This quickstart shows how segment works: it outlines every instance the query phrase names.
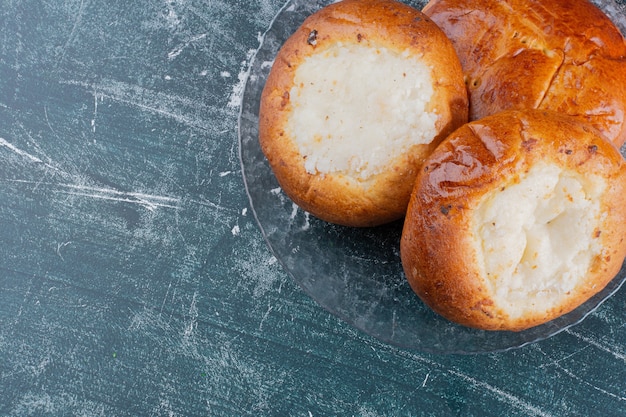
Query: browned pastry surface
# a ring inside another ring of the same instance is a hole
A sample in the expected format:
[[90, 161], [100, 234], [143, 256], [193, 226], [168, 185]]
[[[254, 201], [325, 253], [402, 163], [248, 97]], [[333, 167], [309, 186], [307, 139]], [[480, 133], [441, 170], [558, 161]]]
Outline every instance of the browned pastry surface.
[[453, 43], [463, 66], [470, 99], [470, 120], [475, 120], [501, 110], [532, 108], [552, 110], [576, 116], [597, 128], [619, 147], [626, 141], [626, 42], [616, 27], [604, 13], [587, 0], [558, 0], [550, 1], [528, 0], [487, 0], [479, 2], [464, 0], [433, 0], [422, 10], [444, 30]]
[[396, 1], [384, 0], [346, 0], [326, 7], [309, 17], [286, 42], [278, 53], [263, 91], [260, 110], [259, 135], [261, 146], [284, 192], [303, 209], [324, 220], [350, 226], [374, 226], [404, 217], [415, 176], [424, 158], [453, 130], [467, 121], [468, 104], [461, 67], [450, 41], [436, 25], [418, 10]]
[[571, 117], [537, 110], [502, 112], [465, 125], [449, 136], [426, 161], [416, 183], [405, 221], [401, 242], [401, 258], [408, 281], [416, 293], [439, 314], [463, 325], [491, 330], [521, 330], [541, 324], [572, 310], [601, 290], [618, 272], [626, 254], [626, 164], [615, 146], [587, 125]]

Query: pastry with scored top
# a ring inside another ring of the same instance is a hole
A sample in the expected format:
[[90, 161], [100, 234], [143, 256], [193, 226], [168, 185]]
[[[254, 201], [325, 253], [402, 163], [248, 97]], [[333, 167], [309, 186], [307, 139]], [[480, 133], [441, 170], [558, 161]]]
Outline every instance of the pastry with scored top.
[[283, 191], [299, 206], [322, 220], [348, 226], [374, 226], [400, 219], [404, 216], [415, 177], [422, 162], [447, 135], [467, 121], [468, 103], [460, 63], [448, 38], [429, 18], [416, 9], [397, 1], [387, 0], [345, 0], [325, 7], [307, 18], [278, 52], [263, 90], [260, 105], [259, 136], [261, 147]]
[[603, 289], [618, 273], [626, 255], [626, 162], [613, 144], [588, 125], [570, 116], [536, 110], [501, 112], [464, 125], [452, 134], [430, 155], [416, 181], [401, 236], [401, 260], [408, 282], [421, 299], [435, 311], [452, 321], [478, 329], [519, 331], [539, 325], [571, 311]]
[[470, 120], [475, 120], [502, 110], [532, 108], [557, 111], [577, 117], [595, 127], [619, 147], [626, 141], [626, 42], [619, 30], [606, 15], [588, 0], [484, 0], [479, 2], [468, 0], [431, 0], [423, 9], [442, 29], [452, 41], [463, 66], [470, 100]]

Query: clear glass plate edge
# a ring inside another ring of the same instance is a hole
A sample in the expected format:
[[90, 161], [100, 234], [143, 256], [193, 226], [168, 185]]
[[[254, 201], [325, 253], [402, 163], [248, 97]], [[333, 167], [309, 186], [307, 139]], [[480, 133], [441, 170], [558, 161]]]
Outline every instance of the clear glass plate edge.
[[[522, 341], [481, 349], [443, 349], [426, 346], [403, 343], [396, 339], [379, 335], [372, 336], [386, 343], [402, 348], [429, 353], [444, 354], [475, 354], [501, 352], [519, 348], [549, 338], [566, 330], [578, 324], [595, 311], [621, 288], [626, 280], [625, 270], [626, 263], [620, 272], [602, 292], [593, 297], [579, 308], [568, 314], [543, 325], [528, 330], [536, 335]], [[274, 245], [257, 212], [251, 190], [246, 175], [247, 171], [244, 153], [244, 140], [257, 138], [244, 138], [243, 127], [246, 123], [243, 119], [246, 114], [245, 102], [247, 97], [250, 79], [256, 64], [258, 65], [258, 53], [264, 48], [267, 34], [271, 32], [282, 15], [291, 8], [296, 9], [304, 3], [315, 9], [323, 5], [311, 6], [321, 2], [303, 2], [299, 0], [290, 0], [283, 5], [272, 21], [267, 30], [262, 36], [259, 48], [249, 61], [238, 121], [239, 157], [246, 194], [249, 200], [251, 211], [265, 241], [271, 252], [281, 264], [289, 276], [310, 296], [315, 300], [319, 302], [309, 289], [304, 286], [283, 260], [281, 255], [275, 251]], [[626, 33], [626, 16], [624, 4], [619, 4], [609, 0], [595, 0], [595, 4], [604, 9], [607, 5], [612, 8], [607, 12], [622, 32]], [[364, 329], [353, 319], [336, 311], [334, 307], [320, 303], [324, 309], [354, 327], [371, 335], [368, 331]], [[622, 155], [626, 155], [626, 145], [621, 149]], [[548, 326], [551, 330], [541, 331], [542, 326]], [[559, 321], [569, 320], [567, 324], [559, 325]], [[589, 305], [593, 306], [582, 311], [583, 307]], [[486, 332], [491, 335], [502, 332]], [[320, 3], [330, 4], [330, 1]], [[256, 122], [258, 124], [258, 113]]]

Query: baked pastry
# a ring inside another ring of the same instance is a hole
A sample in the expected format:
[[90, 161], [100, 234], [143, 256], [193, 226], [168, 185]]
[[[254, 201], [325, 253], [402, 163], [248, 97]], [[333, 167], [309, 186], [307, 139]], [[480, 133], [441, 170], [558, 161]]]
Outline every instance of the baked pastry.
[[450, 41], [438, 27], [418, 10], [399, 2], [390, 0], [346, 0], [328, 6], [308, 17], [278, 52], [263, 90], [260, 105], [259, 136], [261, 147], [283, 191], [301, 208], [326, 221], [349, 226], [373, 226], [403, 218], [415, 177], [423, 160], [445, 136], [467, 121], [468, 104], [461, 67]]
[[485, 0], [478, 3], [467, 0], [431, 0], [423, 9], [444, 31], [452, 41], [463, 66], [470, 100], [470, 121], [502, 110], [531, 108], [552, 110], [576, 116], [594, 126], [619, 147], [626, 141], [626, 42], [619, 30], [603, 12], [587, 0]]
[[572, 117], [538, 110], [506, 111], [466, 124], [448, 137], [429, 157], [416, 181], [401, 236], [401, 260], [408, 282], [423, 301], [442, 316], [466, 326], [489, 330], [523, 330], [546, 322], [574, 309], [606, 286], [619, 271], [626, 255], [626, 163], [615, 146], [586, 124]]

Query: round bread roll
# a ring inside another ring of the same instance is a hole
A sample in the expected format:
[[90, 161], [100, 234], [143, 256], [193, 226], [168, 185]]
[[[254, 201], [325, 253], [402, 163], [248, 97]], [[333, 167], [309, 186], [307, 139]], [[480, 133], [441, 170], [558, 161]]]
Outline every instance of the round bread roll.
[[488, 330], [523, 330], [546, 322], [574, 309], [604, 288], [619, 271], [626, 253], [626, 163], [615, 146], [592, 128], [572, 117], [536, 110], [506, 111], [466, 124], [450, 135], [429, 157], [416, 181], [401, 237], [401, 260], [408, 282], [421, 299], [436, 312], [452, 321], [471, 327]]
[[423, 160], [445, 136], [467, 121], [468, 104], [461, 67], [450, 41], [438, 27], [418, 10], [396, 1], [384, 0], [346, 0], [328, 6], [310, 16], [285, 43], [276, 57], [262, 93], [260, 107], [259, 136], [261, 147], [283, 191], [299, 206], [322, 220], [348, 226], [374, 226], [404, 217], [415, 176]]
[[626, 141], [626, 42], [619, 30], [604, 13], [587, 0], [512, 0], [508, 1], [486, 0], [478, 3], [468, 0], [431, 0], [423, 10], [440, 26], [452, 41], [463, 66], [470, 100], [470, 120], [475, 120], [502, 110], [531, 108], [557, 111], [577, 117], [591, 124], [619, 147]]

